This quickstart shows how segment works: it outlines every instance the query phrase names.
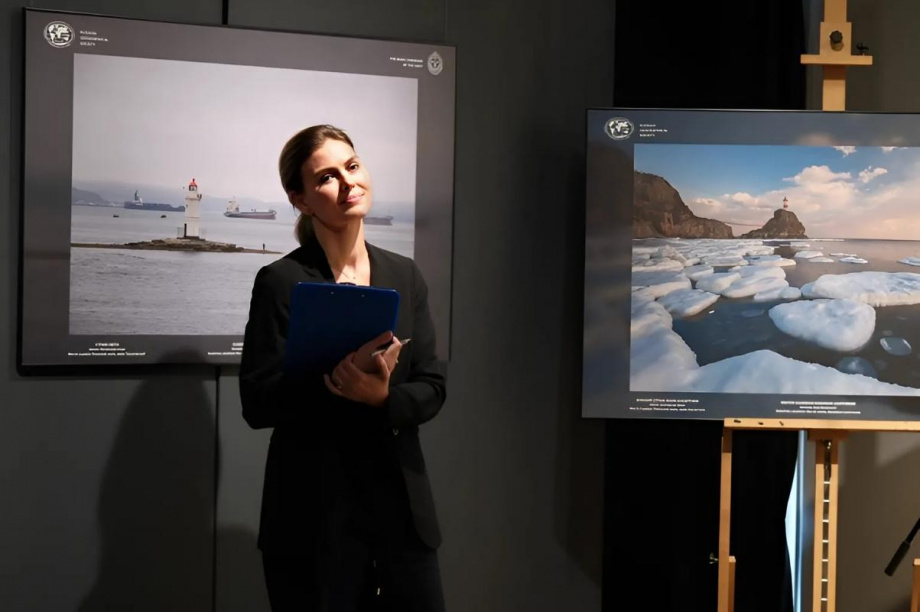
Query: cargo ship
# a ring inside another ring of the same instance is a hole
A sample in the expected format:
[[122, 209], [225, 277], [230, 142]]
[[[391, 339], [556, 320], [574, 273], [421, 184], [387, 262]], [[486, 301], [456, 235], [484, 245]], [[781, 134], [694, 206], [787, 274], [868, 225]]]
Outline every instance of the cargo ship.
[[274, 220], [276, 217], [276, 211], [272, 209], [266, 209], [262, 210], [252, 209], [249, 211], [240, 211], [238, 203], [234, 200], [230, 200], [225, 211], [224, 216], [230, 218], [240, 218], [255, 219]]
[[167, 212], [185, 212], [185, 206], [175, 206], [163, 203], [148, 202], [144, 202], [143, 198], [139, 197], [138, 193], [136, 190], [134, 196], [134, 201], [124, 201], [123, 209], [136, 210], [145, 210]]

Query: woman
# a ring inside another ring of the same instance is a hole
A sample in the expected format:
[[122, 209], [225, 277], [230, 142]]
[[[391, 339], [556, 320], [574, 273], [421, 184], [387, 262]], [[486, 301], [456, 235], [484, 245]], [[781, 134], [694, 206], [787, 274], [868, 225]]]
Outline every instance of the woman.
[[[418, 426], [436, 416], [445, 399], [445, 380], [435, 356], [435, 334], [428, 306], [426, 285], [412, 260], [365, 243], [363, 219], [372, 205], [371, 179], [347, 135], [333, 126], [319, 125], [300, 131], [285, 144], [279, 160], [280, 179], [292, 205], [300, 212], [296, 231], [301, 247], [260, 270], [254, 285], [240, 373], [243, 416], [252, 428], [274, 427], [266, 467], [259, 540], [272, 611], [319, 610], [332, 612], [374, 609], [427, 612], [445, 609], [435, 548], [440, 544], [440, 534], [418, 435]], [[401, 298], [395, 337], [384, 355], [369, 357], [377, 346], [392, 339], [388, 335], [369, 340], [329, 372], [289, 373], [282, 369], [292, 287], [300, 281], [352, 283], [397, 289]], [[397, 338], [412, 338], [404, 346]]]

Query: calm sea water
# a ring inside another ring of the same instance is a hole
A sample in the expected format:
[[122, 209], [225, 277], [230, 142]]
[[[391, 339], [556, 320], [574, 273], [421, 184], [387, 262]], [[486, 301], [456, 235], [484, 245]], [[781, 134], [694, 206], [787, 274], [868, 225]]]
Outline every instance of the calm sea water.
[[[856, 356], [866, 359], [877, 372], [879, 380], [916, 388], [920, 387], [920, 305], [876, 307], [876, 327], [872, 339], [859, 351], [847, 353], [829, 350], [784, 334], [774, 324], [766, 312], [781, 301], [754, 303], [752, 298], [732, 299], [720, 298], [714, 305], [699, 315], [684, 319], [675, 319], [673, 328], [696, 354], [699, 366], [757, 350], [767, 349], [798, 360], [834, 367], [843, 357]], [[804, 240], [811, 244], [808, 250], [821, 250], [826, 255], [839, 252], [853, 254], [868, 260], [869, 264], [813, 263], [797, 259], [797, 265], [783, 268], [790, 286], [799, 287], [825, 274], [844, 274], [863, 271], [905, 272], [920, 273], [920, 268], [897, 262], [907, 256], [920, 257], [920, 241], [853, 240], [822, 242]], [[899, 357], [887, 353], [879, 343], [882, 337], [896, 337], [906, 339], [914, 349], [910, 355]], [[781, 246], [775, 253], [787, 257], [793, 257], [795, 251]]]
[[[279, 258], [279, 254], [199, 253], [83, 248], [71, 248], [70, 334], [242, 335], [247, 320], [253, 280], [259, 268]], [[152, 211], [134, 211], [112, 208], [73, 206], [72, 211], [72, 241], [79, 243], [120, 243], [175, 237], [183, 221], [183, 214]], [[227, 219], [221, 213], [203, 212], [201, 222], [203, 237], [208, 240], [231, 243], [243, 247], [287, 253], [298, 246], [293, 236], [294, 216], [279, 210], [278, 220]], [[393, 226], [366, 226], [366, 240], [380, 247], [411, 257], [414, 252], [414, 224], [394, 222]]]

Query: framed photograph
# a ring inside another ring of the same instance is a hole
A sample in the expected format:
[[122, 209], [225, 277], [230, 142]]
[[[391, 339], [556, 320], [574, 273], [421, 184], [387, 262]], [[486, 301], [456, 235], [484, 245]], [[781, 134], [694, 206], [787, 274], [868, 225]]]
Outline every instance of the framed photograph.
[[713, 418], [744, 417], [906, 421], [920, 419], [920, 209], [920, 115], [802, 112], [591, 109], [588, 114], [583, 415], [594, 417], [653, 418]]
[[455, 86], [455, 51], [447, 46], [212, 26], [168, 23], [32, 10], [25, 10], [25, 86], [22, 277], [20, 367], [193, 363], [238, 364], [256, 270], [298, 247], [294, 232], [295, 215], [278, 178], [278, 157], [285, 142], [304, 127], [332, 123], [349, 133], [375, 184], [373, 209], [365, 221], [368, 242], [415, 259], [428, 283], [442, 359], [449, 354]]

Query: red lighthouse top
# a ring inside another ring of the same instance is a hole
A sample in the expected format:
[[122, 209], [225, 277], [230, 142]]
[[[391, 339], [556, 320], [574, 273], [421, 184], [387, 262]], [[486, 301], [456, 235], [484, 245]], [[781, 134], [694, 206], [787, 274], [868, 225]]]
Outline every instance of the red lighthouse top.
[[190, 183], [189, 184], [189, 190], [192, 191], [197, 191], [197, 184], [195, 180], [195, 178], [192, 178]]
[[784, 210], [788, 210], [789, 206], [788, 203], [788, 199], [785, 197], [784, 196], [783, 203], [783, 208]]

